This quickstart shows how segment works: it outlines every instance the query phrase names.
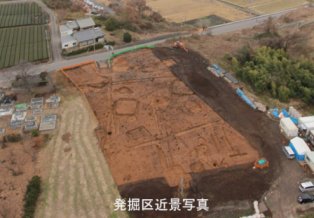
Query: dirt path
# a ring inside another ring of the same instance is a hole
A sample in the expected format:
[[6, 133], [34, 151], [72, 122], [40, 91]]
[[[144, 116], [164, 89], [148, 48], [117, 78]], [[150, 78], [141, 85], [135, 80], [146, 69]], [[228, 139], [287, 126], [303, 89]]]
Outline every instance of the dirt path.
[[50, 160], [46, 160], [47, 170], [47, 178], [44, 182], [44, 190], [42, 196], [42, 201], [37, 211], [37, 217], [112, 217], [118, 216], [119, 217], [125, 217], [125, 214], [113, 214], [113, 204], [116, 198], [120, 197], [113, 181], [105, 160], [102, 153], [99, 148], [97, 140], [94, 134], [94, 130], [97, 126], [97, 122], [90, 111], [88, 106], [83, 98], [79, 96], [64, 103], [61, 115], [61, 121], [57, 132], [52, 139], [45, 150], [43, 156], [50, 157]]

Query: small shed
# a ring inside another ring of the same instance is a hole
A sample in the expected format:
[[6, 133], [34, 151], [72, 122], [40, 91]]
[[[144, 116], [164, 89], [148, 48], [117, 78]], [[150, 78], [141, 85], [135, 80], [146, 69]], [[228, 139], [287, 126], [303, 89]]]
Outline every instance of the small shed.
[[312, 172], [314, 172], [314, 153], [312, 150], [311, 152], [307, 152], [305, 155], [305, 161], [307, 165], [308, 165]]
[[294, 124], [290, 118], [282, 118], [280, 121], [280, 128], [281, 130], [288, 139], [294, 138], [294, 137], [298, 136], [298, 129], [296, 125]]
[[296, 138], [291, 139], [289, 145], [295, 154], [296, 159], [299, 161], [304, 161], [305, 157], [305, 155], [307, 152], [311, 152], [311, 151], [306, 143], [303, 139], [299, 137], [294, 137]]

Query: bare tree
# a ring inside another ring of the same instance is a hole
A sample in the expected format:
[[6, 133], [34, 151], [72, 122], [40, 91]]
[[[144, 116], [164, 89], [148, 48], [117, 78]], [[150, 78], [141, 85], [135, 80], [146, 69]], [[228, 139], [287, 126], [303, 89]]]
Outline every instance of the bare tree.
[[21, 84], [24, 87], [29, 91], [30, 91], [31, 87], [28, 80], [29, 76], [29, 74], [28, 76], [30, 70], [33, 65], [29, 62], [25, 61], [21, 61], [17, 68], [18, 73], [16, 77], [16, 80], [17, 84]]

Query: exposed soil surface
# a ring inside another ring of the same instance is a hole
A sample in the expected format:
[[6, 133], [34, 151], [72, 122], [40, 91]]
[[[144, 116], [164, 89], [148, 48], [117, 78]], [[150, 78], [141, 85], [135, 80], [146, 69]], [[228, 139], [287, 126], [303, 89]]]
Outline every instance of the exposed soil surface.
[[0, 217], [8, 217], [17, 218], [23, 216], [23, 201], [27, 185], [29, 181], [36, 173], [36, 167], [35, 167], [37, 155], [37, 148], [33, 147], [34, 143], [32, 139], [26, 139], [22, 142], [12, 143], [6, 143], [4, 148], [0, 148], [0, 213]]
[[[122, 56], [115, 59], [111, 70], [106, 69], [98, 70], [92, 65], [88, 65], [64, 72], [85, 94], [99, 121], [99, 127], [96, 133], [103, 148], [115, 181], [119, 186], [120, 193], [124, 197], [161, 198], [181, 197], [206, 198], [210, 199], [210, 206], [214, 206], [226, 201], [253, 200], [259, 199], [268, 188], [280, 170], [280, 162], [278, 158], [281, 144], [285, 142], [280, 133], [277, 123], [272, 121], [264, 114], [253, 110], [240, 100], [233, 89], [223, 80], [216, 78], [207, 71], [208, 61], [193, 51], [186, 53], [181, 50], [166, 48], [157, 48], [152, 51], [144, 50]], [[189, 212], [175, 214], [149, 212], [133, 214], [139, 217], [195, 217], [196, 214]], [[270, 162], [270, 168], [262, 171], [252, 169], [252, 163], [260, 156], [265, 156]], [[179, 192], [178, 185], [183, 182], [185, 192]]]
[[[101, 124], [99, 130], [103, 132], [101, 144], [103, 147], [116, 183], [120, 185], [164, 177], [168, 185], [172, 187], [178, 186], [182, 180], [184, 187], [188, 188], [191, 180], [191, 173], [198, 173], [208, 170], [255, 162], [258, 157], [257, 151], [250, 146], [246, 139], [226, 123], [182, 82], [177, 79], [169, 70], [175, 64], [172, 60], [161, 61], [153, 55], [152, 50], [143, 50], [121, 56], [115, 59], [112, 64], [112, 69], [99, 71], [97, 76], [86, 84], [86, 78], [90, 78], [89, 74], [93, 69], [86, 66], [66, 72], [86, 95]], [[98, 84], [107, 84], [103, 86], [96, 85], [95, 78], [99, 78]]]

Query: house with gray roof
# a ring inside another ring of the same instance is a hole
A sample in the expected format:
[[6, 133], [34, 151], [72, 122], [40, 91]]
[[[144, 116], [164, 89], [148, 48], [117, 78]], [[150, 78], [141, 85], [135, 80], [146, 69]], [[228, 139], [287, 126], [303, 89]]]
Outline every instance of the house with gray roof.
[[59, 26], [61, 37], [61, 41], [62, 49], [68, 50], [69, 49], [73, 49], [80, 48], [103, 42], [104, 42], [104, 34], [100, 28], [95, 28], [95, 24], [94, 20], [90, 17], [86, 18], [78, 19], [74, 21], [68, 21], [64, 24]]
[[62, 49], [67, 49], [72, 48], [77, 46], [77, 44], [78, 44], [76, 39], [71, 35], [65, 35], [67, 36], [63, 36], [62, 35], [61, 40]]
[[61, 37], [67, 36], [73, 34], [73, 30], [66, 25], [60, 25], [59, 29], [60, 31]]
[[72, 20], [74, 21], [67, 21], [66, 23], [67, 27], [73, 30], [74, 31], [80, 30], [78, 29], [80, 28], [76, 20]]
[[95, 27], [95, 23], [93, 19], [90, 17], [86, 17], [88, 18], [77, 19], [76, 21], [80, 29], [81, 30], [93, 28]]
[[98, 44], [96, 43], [104, 42], [104, 35], [103, 30], [102, 32], [100, 28], [92, 28], [94, 29], [81, 30], [83, 31], [76, 32], [73, 34], [73, 38], [76, 39], [79, 47], [83, 47], [87, 46], [92, 45], [95, 43]]

